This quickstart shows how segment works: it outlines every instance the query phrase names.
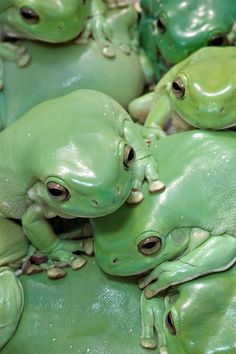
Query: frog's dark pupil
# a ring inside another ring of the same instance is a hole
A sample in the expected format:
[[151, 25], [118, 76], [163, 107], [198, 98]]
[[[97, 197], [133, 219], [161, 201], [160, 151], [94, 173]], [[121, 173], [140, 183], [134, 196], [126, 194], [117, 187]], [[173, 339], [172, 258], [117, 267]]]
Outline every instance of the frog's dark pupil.
[[143, 245], [143, 248], [147, 249], [151, 249], [156, 246], [156, 242], [152, 241], [154, 242], [149, 242]]
[[160, 32], [163, 33], [166, 31], [166, 25], [165, 20], [161, 17], [160, 16], [157, 20], [157, 27]]
[[64, 193], [62, 191], [56, 188], [50, 188], [49, 190], [50, 194], [56, 197], [60, 196]]
[[173, 89], [176, 91], [180, 91], [181, 92], [183, 90], [180, 85], [176, 82], [174, 81], [172, 84]]
[[172, 335], [176, 335], [176, 330], [173, 319], [171, 312], [172, 311], [169, 311], [166, 318], [166, 325]]
[[218, 36], [214, 36], [209, 40], [208, 45], [211, 46], [220, 46], [224, 44], [225, 40], [223, 36], [221, 35], [216, 35]]
[[135, 151], [131, 148], [128, 154], [127, 161], [130, 162], [134, 159], [135, 156], [134, 152]]
[[28, 22], [33, 24], [38, 23], [40, 18], [38, 14], [31, 9], [27, 7], [23, 7], [20, 9], [20, 13], [23, 18], [24, 19]]

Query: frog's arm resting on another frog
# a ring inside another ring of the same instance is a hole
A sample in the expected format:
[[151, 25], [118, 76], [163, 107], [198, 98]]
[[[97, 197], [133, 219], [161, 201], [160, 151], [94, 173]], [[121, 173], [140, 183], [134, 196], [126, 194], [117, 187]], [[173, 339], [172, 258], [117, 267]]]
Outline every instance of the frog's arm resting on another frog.
[[[132, 49], [137, 50], [138, 46], [137, 39], [131, 32], [135, 32], [137, 21], [137, 13], [133, 6], [128, 4], [122, 9], [117, 9], [109, 10], [106, 1], [100, 0], [91, 0], [91, 6], [90, 15], [88, 19], [86, 27], [82, 34], [78, 39], [77, 43], [86, 43], [91, 35], [101, 46], [103, 55], [112, 58], [116, 56], [116, 51], [111, 44], [117, 46], [126, 54], [130, 54]], [[137, 36], [139, 32], [136, 30]]]
[[168, 121], [171, 117], [172, 110], [171, 103], [170, 93], [172, 82], [175, 78], [177, 74], [181, 69], [185, 67], [189, 59], [188, 58], [183, 61], [179, 63], [169, 70], [165, 75], [158, 83], [155, 89], [155, 91], [144, 95], [132, 101], [129, 106], [129, 112], [132, 117], [137, 120], [143, 123], [145, 120], [143, 131], [143, 136], [146, 138], [151, 138], [155, 137], [160, 138], [164, 137], [166, 134], [163, 129]]
[[83, 266], [86, 262], [83, 258], [72, 254], [73, 252], [77, 251], [81, 251], [87, 254], [91, 255], [93, 251], [91, 239], [87, 239], [78, 241], [66, 240], [62, 240], [56, 236], [50, 224], [46, 220], [47, 217], [45, 209], [36, 203], [30, 206], [22, 216], [22, 225], [25, 232], [27, 236], [30, 241], [36, 248], [45, 253], [54, 260], [59, 260], [68, 263], [70, 266], [76, 260], [79, 268]]
[[144, 288], [144, 293], [147, 298], [150, 298], [171, 286], [183, 283], [201, 276], [216, 272], [220, 272], [225, 270], [232, 266], [236, 261], [236, 237], [228, 234], [216, 235], [212, 235], [208, 232], [201, 229], [184, 230], [176, 229], [167, 236], [169, 240], [173, 239], [169, 246], [173, 245], [173, 240], [179, 238], [180, 233], [185, 233], [189, 239], [187, 243], [187, 249], [184, 241], [182, 247], [183, 255], [178, 257], [178, 259], [169, 261], [165, 261], [159, 265], [149, 274], [140, 280], [139, 287]]
[[157, 172], [158, 168], [154, 158], [151, 154], [144, 141], [141, 136], [140, 132], [134, 124], [131, 119], [124, 119], [122, 128], [125, 139], [131, 144], [136, 154], [134, 166], [134, 179], [133, 184], [132, 191], [127, 201], [129, 203], [137, 203], [143, 200], [142, 188], [143, 180], [147, 179], [149, 186], [149, 191], [152, 192], [163, 190], [165, 186], [163, 182], [160, 181]]

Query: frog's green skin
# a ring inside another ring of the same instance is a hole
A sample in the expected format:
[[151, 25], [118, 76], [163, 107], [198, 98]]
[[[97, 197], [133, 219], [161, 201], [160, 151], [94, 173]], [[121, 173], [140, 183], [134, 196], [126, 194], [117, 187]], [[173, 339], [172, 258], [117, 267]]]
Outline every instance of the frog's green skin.
[[28, 251], [28, 243], [22, 231], [22, 228], [11, 220], [1, 218], [0, 223], [0, 296], [0, 350], [14, 333], [19, 321], [23, 308], [24, 300], [22, 287], [10, 265], [14, 263], [22, 260]]
[[186, 354], [190, 353], [194, 354], [223, 353], [234, 354], [236, 349], [235, 328], [235, 317], [236, 313], [235, 309], [236, 303], [235, 299], [236, 281], [236, 265], [225, 272], [211, 274], [179, 285], [161, 296], [157, 296], [152, 299], [147, 299], [142, 295], [141, 303], [143, 330], [142, 340], [143, 346], [150, 348], [150, 344], [157, 345], [166, 353], [168, 347], [168, 354]]
[[[71, 0], [68, 5], [68, 0], [27, 0], [22, 3], [22, 0], [5, 0], [0, 5], [0, 38], [4, 39], [9, 37], [33, 40], [51, 43], [60, 43], [67, 42], [77, 37], [82, 34], [77, 43], [82, 43], [87, 42], [90, 35], [102, 46], [102, 51], [105, 56], [112, 57], [116, 56], [116, 51], [110, 45], [110, 41], [118, 45], [125, 53], [130, 54], [132, 45], [137, 48], [136, 38], [137, 36], [137, 29], [132, 30], [136, 27], [137, 18], [137, 14], [133, 7], [129, 6], [121, 10], [117, 9], [113, 10], [110, 17], [108, 5], [101, 0]], [[7, 60], [16, 61], [21, 68], [28, 64], [30, 57], [24, 47], [14, 45], [8, 42], [4, 43], [0, 42], [0, 58], [2, 67], [2, 60]], [[0, 66], [1, 80], [4, 72]], [[112, 21], [112, 27], [109, 23], [108, 19]]]
[[144, 289], [145, 297], [150, 298], [171, 286], [183, 283], [210, 273], [219, 272], [229, 269], [236, 259], [236, 227], [235, 202], [236, 194], [234, 174], [234, 167], [236, 162], [235, 141], [235, 132], [219, 132], [191, 131], [174, 135], [161, 140], [154, 146], [152, 151], [156, 158], [159, 168], [160, 178], [164, 181], [166, 188], [162, 193], [146, 196], [147, 189], [144, 185], [144, 202], [136, 206], [122, 206], [117, 212], [105, 217], [92, 220], [95, 241], [95, 253], [99, 264], [104, 271], [110, 274], [128, 276], [153, 270], [140, 281], [140, 287]]
[[[236, 47], [230, 47], [220, 48], [218, 47], [207, 47], [199, 50], [183, 61], [173, 67], [159, 82], [156, 87], [151, 103], [151, 109], [145, 122], [144, 135], [152, 134], [161, 132], [170, 117], [175, 114], [190, 125], [199, 128], [217, 130], [225, 129], [236, 125], [236, 116], [234, 104], [234, 100], [236, 89], [236, 75], [234, 69], [236, 62]], [[140, 107], [148, 107], [148, 100], [150, 104], [151, 94], [149, 94], [130, 104], [131, 111], [135, 109], [142, 111]]]
[[218, 45], [220, 46], [235, 43], [235, 37], [236, 3], [232, 0], [227, 0], [223, 2], [220, 0], [182, 0], [178, 1], [172, 0], [141, 0], [141, 4], [140, 37], [141, 45], [154, 65], [156, 77], [159, 80], [164, 73], [168, 71], [169, 67], [185, 59], [191, 54], [202, 47], [210, 45]]
[[[40, 0], [27, 0], [23, 2], [20, 0], [1, 0], [0, 9], [0, 36], [1, 40], [8, 37], [25, 38], [53, 43], [59, 43], [68, 41], [78, 36], [85, 27], [90, 9], [90, 1], [76, 0], [67, 1], [63, 0]], [[28, 64], [30, 57], [24, 47], [14, 45], [8, 42], [0, 42], [0, 68], [1, 75], [0, 79], [2, 79], [2, 60], [16, 61], [21, 68]]]
[[[78, 90], [67, 95], [41, 104], [35, 107], [0, 133], [0, 212], [2, 216], [8, 218], [21, 219], [24, 231], [31, 243], [38, 249], [50, 255], [51, 258], [71, 262], [73, 257], [71, 252], [78, 248], [78, 242], [60, 241], [56, 236], [47, 222], [47, 218], [58, 216], [65, 218], [88, 217], [98, 217], [114, 211], [124, 203], [133, 188], [135, 189], [134, 198], [139, 196], [138, 202], [142, 199], [141, 187], [144, 177], [150, 181], [150, 188], [157, 183], [156, 165], [131, 119], [119, 104], [108, 96], [92, 90]], [[130, 143], [133, 147], [134, 151], [130, 148]], [[132, 158], [136, 152], [136, 159]]]
[[127, 1], [127, 3], [113, 3], [111, 7], [108, 1], [98, 0], [91, 0], [90, 14], [84, 31], [77, 42], [80, 43], [87, 43], [89, 37], [91, 36], [101, 45], [103, 54], [110, 58], [116, 57], [116, 49], [111, 45], [114, 44], [129, 56], [132, 50], [138, 51], [138, 32], [137, 23], [138, 15], [133, 5]]
[[[129, 56], [117, 48], [116, 57], [111, 60], [103, 55], [100, 47], [98, 43], [90, 38], [88, 43], [83, 45], [78, 45], [74, 43], [70, 43], [66, 45], [61, 44], [53, 46], [41, 42], [25, 41], [23, 44], [32, 58], [31, 64], [21, 70], [14, 62], [4, 61], [4, 88], [0, 93], [0, 129], [4, 128], [13, 122], [20, 116], [34, 106], [46, 100], [64, 95], [76, 89], [91, 89], [100, 91], [111, 96], [125, 108], [128, 107], [129, 102], [142, 94], [145, 81], [138, 55], [133, 51]], [[49, 80], [45, 82], [45, 78], [54, 78]]]

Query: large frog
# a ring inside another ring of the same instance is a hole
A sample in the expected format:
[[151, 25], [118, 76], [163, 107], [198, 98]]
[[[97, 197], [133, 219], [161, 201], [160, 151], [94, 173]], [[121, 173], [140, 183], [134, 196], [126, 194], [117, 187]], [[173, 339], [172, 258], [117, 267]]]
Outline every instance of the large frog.
[[159, 80], [162, 75], [173, 65], [185, 59], [191, 54], [202, 47], [215, 45], [216, 46], [224, 46], [235, 42], [236, 3], [231, 0], [227, 0], [223, 2], [220, 0], [182, 0], [178, 1], [168, 0], [162, 0], [158, 1], [152, 0], [142, 0], [141, 3], [142, 10], [141, 14], [140, 29], [141, 45], [144, 49], [154, 65], [156, 77]]
[[230, 47], [222, 48], [214, 47], [207, 47], [199, 50], [183, 61], [173, 67], [159, 82], [156, 87], [154, 94], [148, 94], [134, 101], [130, 105], [130, 110], [134, 112], [144, 114], [150, 107], [150, 111], [145, 122], [144, 135], [146, 136], [150, 135], [162, 136], [164, 127], [171, 116], [179, 117], [190, 126], [205, 129], [219, 130], [229, 128], [236, 125], [236, 119], [234, 105], [234, 98], [236, 87], [236, 76], [232, 69], [236, 63], [236, 47]]
[[[236, 195], [234, 175], [234, 168], [236, 160], [235, 143], [235, 132], [191, 131], [174, 135], [161, 140], [152, 147], [159, 169], [160, 176], [166, 185], [166, 189], [160, 194], [146, 196], [148, 186], [144, 186], [144, 202], [136, 206], [124, 205], [117, 211], [109, 216], [92, 220], [94, 232], [95, 252], [99, 264], [105, 272], [115, 275], [134, 275], [150, 272], [140, 282], [140, 287], [144, 288], [144, 293], [147, 299], [157, 295], [157, 308], [162, 293], [171, 287], [211, 273], [226, 271], [236, 262], [236, 228], [235, 201]], [[144, 320], [144, 333], [142, 343], [145, 347], [152, 347], [156, 344], [150, 336], [150, 329], [152, 322], [148, 323]], [[143, 311], [146, 313], [148, 305], [144, 299]]]
[[20, 219], [27, 237], [36, 248], [49, 254], [52, 258], [71, 262], [73, 249], [78, 246], [77, 242], [59, 241], [46, 219], [57, 216], [64, 218], [89, 217], [98, 217], [114, 211], [124, 203], [133, 188], [132, 202], [139, 202], [143, 196], [140, 189], [144, 178], [148, 179], [150, 183], [150, 189], [154, 191], [158, 184], [155, 162], [135, 128], [131, 119], [119, 104], [108, 96], [92, 90], [79, 90], [60, 98], [45, 102], [35, 107], [3, 131], [0, 136], [0, 188], [1, 192], [0, 201], [0, 212], [3, 217], [8, 218]]

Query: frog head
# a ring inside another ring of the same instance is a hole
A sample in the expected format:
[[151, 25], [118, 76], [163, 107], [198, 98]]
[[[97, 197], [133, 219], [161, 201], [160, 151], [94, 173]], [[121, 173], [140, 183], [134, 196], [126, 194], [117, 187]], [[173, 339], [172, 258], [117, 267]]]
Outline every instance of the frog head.
[[[173, 232], [168, 232], [168, 220], [159, 220], [156, 215], [160, 197], [159, 195], [148, 195], [148, 191], [145, 185], [145, 197], [142, 203], [134, 206], [125, 204], [114, 213], [101, 218], [91, 220], [94, 233], [94, 247], [95, 253], [99, 266], [107, 273], [118, 276], [127, 276], [140, 274], [149, 271], [166, 260], [170, 260], [174, 258], [183, 251], [187, 244], [189, 239], [188, 233], [181, 230], [173, 230]], [[161, 198], [164, 198], [164, 191]], [[166, 223], [166, 227], [162, 226]]]
[[90, 4], [89, 0], [59, 0], [55, 1], [47, 0], [12, 0], [12, 5], [6, 9], [1, 16], [0, 22], [3, 22], [6, 28], [6, 33], [10, 35], [16, 33], [25, 38], [55, 43], [68, 41], [78, 36], [82, 31], [84, 29], [89, 12], [89, 8]]
[[172, 105], [173, 109], [179, 116], [192, 125], [198, 128], [204, 128], [217, 130], [226, 128], [236, 125], [234, 103], [236, 88], [236, 75], [233, 69], [236, 62], [235, 57], [236, 51], [235, 47], [220, 48], [216, 47], [209, 47], [203, 48], [193, 54], [190, 58], [186, 60], [185, 65], [175, 76], [169, 87]]
[[[224, 46], [228, 44], [232, 32], [236, 17], [236, 4], [229, 0], [223, 2], [220, 0], [208, 0], [207, 2], [203, 0], [193, 1], [184, 1], [162, 0], [158, 1], [152, 0], [144, 0], [140, 3], [144, 9], [144, 15], [146, 19], [143, 22], [141, 29], [144, 35], [141, 40], [143, 44], [156, 60], [160, 59], [168, 65], [173, 65], [181, 61], [200, 48], [207, 46]], [[144, 36], [149, 30], [144, 27], [149, 27], [152, 21], [152, 29], [149, 36]]]
[[[79, 90], [67, 95], [41, 104], [26, 114], [25, 127], [30, 148], [27, 155], [30, 160], [29, 175], [34, 176], [34, 182], [28, 191], [29, 198], [47, 209], [47, 212], [66, 218], [77, 217], [95, 217], [104, 215], [113, 211], [122, 205], [127, 198], [132, 188], [133, 170], [132, 166], [135, 156], [133, 149], [125, 140], [119, 125], [119, 121], [128, 115], [119, 104], [109, 97], [101, 93], [90, 90]], [[33, 121], [34, 129], [29, 128], [29, 120]], [[24, 164], [29, 164], [26, 160]]]

